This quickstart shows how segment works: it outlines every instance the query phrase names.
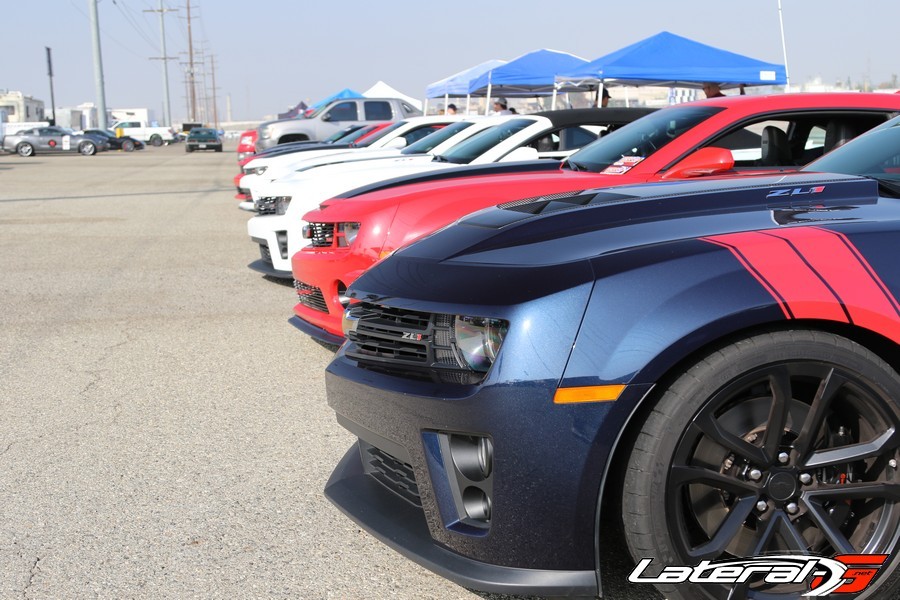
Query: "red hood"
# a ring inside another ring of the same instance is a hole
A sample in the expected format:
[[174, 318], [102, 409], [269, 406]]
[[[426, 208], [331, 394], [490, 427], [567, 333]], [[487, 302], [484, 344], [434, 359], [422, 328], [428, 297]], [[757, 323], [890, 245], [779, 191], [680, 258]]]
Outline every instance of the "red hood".
[[428, 199], [432, 204], [452, 199], [476, 210], [482, 207], [513, 200], [550, 194], [639, 182], [645, 179], [626, 175], [613, 175], [563, 170], [521, 174], [491, 175], [454, 179], [450, 182], [441, 180], [386, 189], [350, 198], [335, 198], [323, 202], [317, 210], [310, 211], [303, 219], [309, 221], [354, 220], [365, 214], [379, 211], [391, 206]]

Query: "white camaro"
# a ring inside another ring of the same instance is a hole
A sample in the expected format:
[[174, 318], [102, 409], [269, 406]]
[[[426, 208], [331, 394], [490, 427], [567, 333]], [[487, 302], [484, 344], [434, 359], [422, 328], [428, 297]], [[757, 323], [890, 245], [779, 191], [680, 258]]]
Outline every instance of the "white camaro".
[[600, 110], [559, 111], [519, 116], [493, 117], [476, 122], [482, 124], [501, 119], [445, 150], [438, 146], [432, 154], [324, 165], [297, 171], [258, 190], [258, 195], [271, 205], [276, 214], [257, 215], [248, 221], [248, 232], [253, 242], [259, 245], [261, 258], [249, 265], [253, 269], [275, 277], [288, 278], [292, 277], [290, 257], [307, 243], [302, 234], [305, 223], [303, 215], [324, 201], [361, 186], [392, 178], [469, 165], [551, 158], [562, 159], [597, 138], [605, 128], [604, 114]]
[[[250, 190], [252, 200], [258, 198], [255, 192], [259, 187], [286, 175], [308, 161], [316, 160], [323, 164], [335, 156], [385, 157], [398, 156], [404, 148], [453, 123], [462, 120], [462, 116], [441, 116], [412, 117], [398, 122], [377, 133], [378, 138], [365, 147], [353, 148], [346, 147], [305, 149], [295, 152], [255, 157], [245, 164], [242, 169], [244, 175], [241, 181], [241, 188]], [[242, 203], [242, 208], [253, 210], [252, 203]]]

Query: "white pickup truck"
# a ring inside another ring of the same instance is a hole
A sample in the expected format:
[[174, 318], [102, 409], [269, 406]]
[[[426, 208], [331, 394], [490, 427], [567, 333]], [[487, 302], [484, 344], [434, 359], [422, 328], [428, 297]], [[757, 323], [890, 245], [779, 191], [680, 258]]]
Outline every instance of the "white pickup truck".
[[174, 130], [167, 127], [153, 127], [142, 121], [130, 121], [118, 121], [109, 128], [118, 133], [121, 128], [123, 134], [145, 142], [153, 146], [160, 146], [178, 141]]

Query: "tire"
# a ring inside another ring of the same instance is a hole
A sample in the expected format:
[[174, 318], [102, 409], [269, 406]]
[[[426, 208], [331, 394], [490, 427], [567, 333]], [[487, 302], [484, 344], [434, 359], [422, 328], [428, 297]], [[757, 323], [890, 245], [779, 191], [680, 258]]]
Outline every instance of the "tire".
[[185, 148], [185, 152], [188, 153], [192, 152], [193, 150], [194, 149], [190, 146], [186, 145]]
[[222, 146], [218, 146], [215, 148], [215, 152], [222, 152]]
[[78, 148], [79, 153], [85, 156], [91, 156], [97, 153], [96, 145], [92, 142], [86, 141], [80, 144]]
[[[876, 355], [848, 339], [821, 332], [799, 330], [758, 335], [721, 348], [687, 369], [664, 392], [644, 423], [628, 459], [623, 490], [624, 532], [634, 561], [653, 557], [650, 575], [664, 566], [697, 566], [701, 561], [775, 554], [811, 554], [828, 557], [849, 553], [882, 553], [890, 555], [862, 597], [895, 598], [900, 594], [900, 574], [895, 553], [900, 535], [900, 483], [895, 483], [900, 438], [900, 375]], [[735, 588], [711, 584], [669, 584], [656, 586], [670, 600], [725, 598], [793, 599], [810, 590], [808, 584], [772, 586], [753, 578]]]
[[16, 147], [16, 151], [19, 156], [26, 157], [30, 157], [34, 155], [34, 148], [31, 144], [26, 142], [22, 142]]
[[130, 140], [125, 140], [122, 142], [121, 149], [125, 152], [133, 152], [135, 149], [135, 143]]
[[150, 137], [149, 142], [150, 144], [155, 147], [159, 147], [163, 145], [163, 140], [160, 135], [156, 134], [154, 134]]

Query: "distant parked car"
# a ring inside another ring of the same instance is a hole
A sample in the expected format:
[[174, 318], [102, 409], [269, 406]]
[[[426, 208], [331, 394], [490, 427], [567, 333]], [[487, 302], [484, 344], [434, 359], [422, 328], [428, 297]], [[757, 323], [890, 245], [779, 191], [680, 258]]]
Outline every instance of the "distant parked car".
[[100, 151], [107, 150], [110, 146], [106, 138], [89, 134], [77, 134], [59, 127], [49, 126], [24, 130], [12, 135], [7, 135], [3, 138], [2, 145], [3, 150], [10, 153], [16, 153], [24, 157], [28, 157], [38, 153], [53, 153], [76, 152], [86, 156], [93, 155]]
[[104, 137], [109, 143], [111, 150], [121, 150], [127, 152], [131, 152], [135, 150], [141, 150], [145, 148], [144, 142], [130, 136], [125, 136], [117, 137], [114, 131], [99, 129], [89, 129], [82, 132], [90, 135]]
[[237, 151], [237, 160], [240, 162], [256, 153], [255, 147], [258, 134], [255, 129], [243, 131], [240, 135]]
[[222, 152], [222, 141], [217, 131], [211, 128], [193, 128], [190, 132], [186, 140], [185, 150], [189, 153], [195, 150], [213, 150], [217, 152]]

